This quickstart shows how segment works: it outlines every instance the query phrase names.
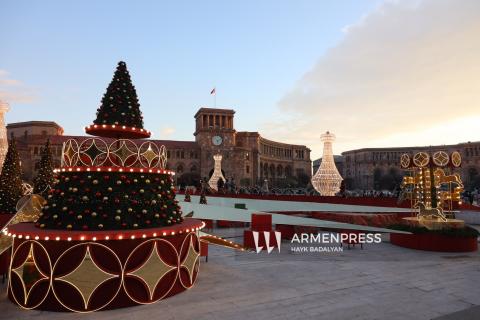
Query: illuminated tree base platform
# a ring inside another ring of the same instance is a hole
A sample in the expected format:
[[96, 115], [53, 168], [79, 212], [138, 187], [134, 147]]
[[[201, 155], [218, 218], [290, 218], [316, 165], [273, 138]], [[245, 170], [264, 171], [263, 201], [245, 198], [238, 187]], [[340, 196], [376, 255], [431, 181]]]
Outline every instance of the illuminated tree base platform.
[[194, 219], [187, 219], [181, 224], [167, 227], [138, 230], [85, 232], [79, 231], [47, 230], [35, 228], [32, 223], [17, 224], [7, 230], [14, 239], [9, 277], [8, 296], [11, 301], [23, 308], [56, 311], [89, 312], [105, 309], [112, 309], [144, 304], [150, 304], [179, 293], [192, 287], [198, 277], [200, 245], [196, 232], [205, 225], [202, 221]]
[[455, 219], [446, 219], [446, 221], [439, 219], [427, 219], [415, 217], [406, 217], [402, 219], [408, 224], [414, 227], [425, 227], [430, 230], [458, 229], [465, 228], [465, 223], [463, 220]]

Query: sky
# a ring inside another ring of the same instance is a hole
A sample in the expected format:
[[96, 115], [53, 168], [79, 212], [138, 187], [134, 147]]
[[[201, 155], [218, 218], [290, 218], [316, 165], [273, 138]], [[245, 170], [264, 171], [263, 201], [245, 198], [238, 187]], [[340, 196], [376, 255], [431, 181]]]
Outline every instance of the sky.
[[328, 130], [336, 134], [335, 153], [358, 148], [373, 147], [447, 144], [480, 140], [480, 36], [480, 0], [329, 1], [122, 1], [21, 1], [0, 0], [0, 99], [9, 103], [11, 109], [6, 115], [6, 122], [37, 120], [55, 121], [64, 127], [66, 134], [83, 135], [83, 127], [91, 123], [118, 61], [126, 61], [141, 104], [146, 128], [152, 131], [154, 139], [193, 140], [194, 122], [193, 116], [199, 107], [214, 106], [210, 91], [215, 86], [217, 94], [216, 106], [236, 109], [235, 126], [238, 131], [258, 131], [267, 139], [306, 145], [312, 149], [312, 159], [320, 157], [322, 152], [320, 134]]

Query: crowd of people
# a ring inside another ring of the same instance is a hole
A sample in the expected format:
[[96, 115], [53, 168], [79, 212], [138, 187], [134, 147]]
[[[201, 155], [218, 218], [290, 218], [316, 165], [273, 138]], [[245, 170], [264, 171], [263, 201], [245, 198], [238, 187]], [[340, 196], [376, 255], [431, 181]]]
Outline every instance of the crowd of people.
[[[287, 188], [270, 187], [266, 181], [262, 185], [258, 184], [253, 186], [237, 186], [234, 178], [226, 179], [219, 179], [217, 183], [217, 190], [219, 191], [214, 190], [209, 186], [207, 178], [202, 178], [197, 186], [178, 186], [181, 191], [188, 189], [191, 194], [201, 193], [206, 194], [218, 193], [223, 194], [236, 194], [259, 195], [319, 195], [319, 193], [310, 185], [306, 187], [285, 187]], [[346, 190], [342, 189], [336, 196], [349, 198], [354, 197], [394, 198], [401, 198], [402, 194], [400, 189], [396, 189], [392, 191], [386, 190]], [[472, 191], [465, 191], [462, 195], [462, 202], [475, 205], [480, 205], [480, 191], [476, 189]]]
[[480, 191], [476, 188], [471, 191], [465, 191], [462, 196], [464, 204], [465, 203], [467, 203], [473, 205], [480, 206]]

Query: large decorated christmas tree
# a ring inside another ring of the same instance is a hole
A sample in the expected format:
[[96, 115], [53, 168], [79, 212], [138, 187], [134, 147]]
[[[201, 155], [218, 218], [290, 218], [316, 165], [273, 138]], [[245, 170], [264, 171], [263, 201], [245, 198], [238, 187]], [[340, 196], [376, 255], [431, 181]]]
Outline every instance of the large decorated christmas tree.
[[148, 140], [129, 140], [135, 138], [145, 138], [150, 136], [149, 132], [143, 128], [143, 122], [135, 89], [132, 84], [125, 62], [119, 62], [117, 69], [98, 110], [94, 124], [86, 127], [86, 132], [99, 137], [66, 141], [63, 147], [61, 168], [57, 169], [56, 182], [47, 197], [47, 202], [35, 226], [42, 228], [77, 230], [108, 230], [137, 229], [173, 225], [183, 221], [173, 185], [172, 173], [164, 169], [166, 160], [165, 149]]

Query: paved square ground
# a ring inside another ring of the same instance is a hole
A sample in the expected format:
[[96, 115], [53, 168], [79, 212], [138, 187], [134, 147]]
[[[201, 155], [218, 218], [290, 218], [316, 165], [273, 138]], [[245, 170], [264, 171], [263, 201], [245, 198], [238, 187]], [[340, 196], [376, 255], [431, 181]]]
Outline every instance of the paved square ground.
[[[21, 310], [6, 299], [6, 285], [0, 286], [0, 319], [116, 319], [207, 319], [211, 320], [220, 319], [433, 319], [439, 317], [443, 319], [480, 319], [480, 285], [480, 253], [462, 254], [434, 253], [399, 248], [388, 243], [366, 245], [364, 249], [356, 248], [339, 253], [325, 253], [293, 254], [290, 250], [290, 242], [284, 242], [281, 253], [275, 252], [270, 254], [236, 253], [228, 249], [210, 246], [209, 262], [205, 263], [203, 257], [199, 279], [191, 290], [155, 304], [94, 313], [85, 315]], [[214, 233], [234, 237], [241, 234], [241, 230], [220, 230]], [[232, 239], [241, 242], [241, 236]]]

